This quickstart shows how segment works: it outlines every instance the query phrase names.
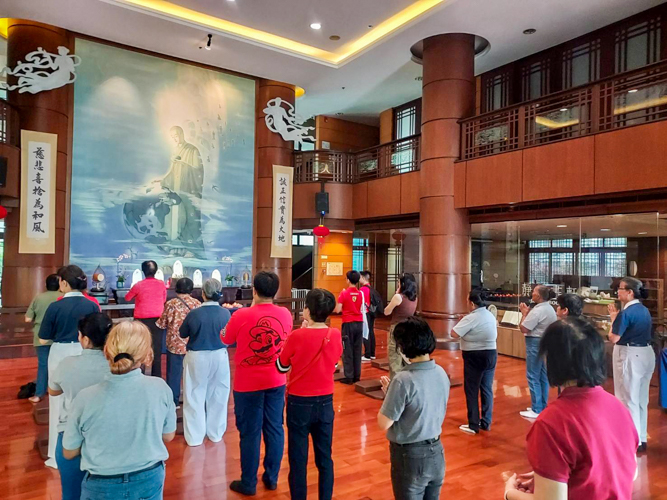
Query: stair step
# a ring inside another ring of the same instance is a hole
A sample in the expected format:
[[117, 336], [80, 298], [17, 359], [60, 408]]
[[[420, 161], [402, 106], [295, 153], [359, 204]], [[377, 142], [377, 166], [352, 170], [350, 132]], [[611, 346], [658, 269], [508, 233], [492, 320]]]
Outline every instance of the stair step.
[[381, 390], [382, 385], [379, 379], [372, 379], [368, 380], [363, 380], [358, 382], [354, 384], [356, 393], [357, 392], [362, 394], [366, 394], [373, 391]]

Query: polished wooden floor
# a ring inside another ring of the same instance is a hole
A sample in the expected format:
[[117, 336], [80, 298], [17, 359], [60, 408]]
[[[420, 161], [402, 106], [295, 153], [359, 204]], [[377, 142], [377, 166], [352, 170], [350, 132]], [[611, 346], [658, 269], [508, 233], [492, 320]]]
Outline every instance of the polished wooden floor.
[[[491, 432], [471, 437], [460, 432], [457, 427], [465, 421], [465, 402], [462, 386], [452, 389], [442, 433], [446, 456], [446, 478], [441, 497], [460, 500], [501, 499], [503, 490], [501, 472], [511, 470], [526, 471], [528, 467], [524, 452], [525, 436], [531, 424], [517, 414], [530, 404], [524, 362], [501, 356], [496, 374], [494, 423]], [[353, 387], [336, 384], [334, 400], [336, 415], [334, 440], [335, 482], [334, 498], [340, 500], [387, 500], [392, 498], [388, 446], [384, 433], [377, 428], [375, 417], [381, 403], [354, 392]], [[39, 428], [33, 421], [31, 403], [15, 399], [18, 387], [34, 378], [36, 358], [0, 360], [0, 498], [9, 500], [60, 499], [59, 472], [45, 468], [33, 444]], [[207, 441], [197, 449], [187, 447], [181, 435], [169, 445], [165, 499], [213, 499], [218, 500], [244, 498], [228, 490], [229, 483], [240, 476], [238, 434], [235, 428], [232, 399], [229, 414], [229, 429], [221, 443], [214, 444]], [[634, 500], [667, 499], [667, 417], [657, 405], [657, 390], [652, 388], [649, 421], [649, 452], [639, 458], [640, 473], [635, 486]], [[287, 480], [288, 464], [285, 454], [278, 490], [271, 492], [258, 485], [257, 499], [289, 499]], [[462, 363], [459, 353], [439, 351], [434, 357], [450, 373], [462, 374]], [[317, 498], [317, 473], [311, 459], [308, 479], [310, 498]], [[376, 378], [385, 373], [364, 363], [362, 378]], [[378, 332], [380, 357], [385, 352], [386, 332]], [[604, 415], [600, 415], [600, 425], [605, 426]]]

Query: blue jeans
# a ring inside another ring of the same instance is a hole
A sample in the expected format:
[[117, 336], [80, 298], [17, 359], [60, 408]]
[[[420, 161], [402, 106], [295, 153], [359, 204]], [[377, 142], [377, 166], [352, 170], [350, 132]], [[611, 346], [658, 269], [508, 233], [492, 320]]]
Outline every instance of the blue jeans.
[[435, 442], [427, 442], [433, 440], [404, 445], [399, 445], [390, 441], [391, 479], [395, 500], [438, 500], [445, 476], [445, 463], [444, 450], [441, 442], [438, 438]]
[[38, 368], [36, 382], [35, 396], [42, 397], [46, 395], [48, 386], [48, 359], [51, 345], [41, 345], [39, 346], [35, 346], [38, 362]]
[[82, 485], [81, 500], [162, 500], [165, 476], [165, 465], [161, 463], [150, 470], [107, 477], [96, 477], [86, 473]]
[[185, 355], [181, 355], [167, 352], [167, 370], [166, 381], [173, 393], [175, 406], [180, 406], [181, 383], [183, 370], [183, 363]]
[[288, 454], [290, 467], [289, 474], [289, 486], [292, 500], [305, 500], [307, 496], [307, 471], [309, 447], [309, 434], [312, 438], [316, 465], [319, 473], [318, 490], [318, 500], [331, 500], [334, 486], [334, 464], [332, 458], [332, 442], [334, 415], [333, 402], [333, 395], [306, 397], [289, 395], [287, 402]]
[[284, 451], [284, 439], [283, 416], [285, 400], [285, 385], [271, 389], [248, 392], [242, 392], [234, 391], [236, 425], [240, 435], [240, 444], [241, 466], [242, 470], [241, 481], [244, 488], [251, 491], [256, 489], [259, 464], [261, 439], [263, 434], [265, 449], [263, 482], [276, 484]]
[[531, 398], [531, 407], [534, 412], [538, 414], [542, 412], [546, 407], [548, 400], [548, 396], [549, 386], [545, 364], [543, 359], [539, 357], [539, 347], [541, 338], [535, 337], [525, 337], [526, 345], [526, 372]]
[[62, 500], [79, 500], [81, 497], [81, 486], [85, 473], [80, 468], [81, 457], [78, 456], [71, 460], [66, 459], [63, 455], [63, 448], [62, 444], [63, 436], [63, 432], [59, 432], [56, 447], [56, 461], [60, 475], [62, 494]]

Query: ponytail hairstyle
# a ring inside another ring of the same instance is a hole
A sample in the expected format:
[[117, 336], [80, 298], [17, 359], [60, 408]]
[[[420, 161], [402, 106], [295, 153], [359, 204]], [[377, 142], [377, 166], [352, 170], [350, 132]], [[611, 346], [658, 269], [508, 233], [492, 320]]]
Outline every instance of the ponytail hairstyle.
[[625, 277], [621, 279], [621, 283], [625, 285], [627, 289], [632, 291], [635, 299], [639, 299], [640, 300], [648, 298], [648, 291], [644, 287], [642, 281], [632, 277]]
[[152, 342], [150, 332], [144, 324], [138, 321], [124, 321], [114, 326], [109, 333], [107, 339], [104, 349], [105, 355], [109, 363], [111, 373], [115, 375], [121, 375], [129, 372], [136, 368], [142, 364], [152, 364], [153, 360]]
[[212, 278], [208, 278], [204, 283], [203, 287], [203, 291], [208, 301], [219, 302], [222, 296], [221, 289], [222, 291], [222, 285], [219, 280]]
[[480, 290], [472, 290], [469, 295], [469, 301], [474, 304], [478, 308], [485, 308], [487, 304], [486, 305], [484, 293]]
[[85, 290], [87, 287], [87, 277], [81, 268], [75, 265], [69, 265], [59, 270], [59, 274], [62, 280], [67, 282], [73, 291], [79, 290]]

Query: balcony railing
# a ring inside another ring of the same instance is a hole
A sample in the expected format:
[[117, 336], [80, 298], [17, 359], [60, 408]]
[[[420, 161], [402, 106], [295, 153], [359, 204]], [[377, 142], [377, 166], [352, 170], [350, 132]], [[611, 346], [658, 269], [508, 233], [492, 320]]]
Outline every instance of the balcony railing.
[[350, 153], [327, 150], [294, 152], [295, 183], [326, 181], [345, 183], [353, 183], [405, 173], [418, 170], [420, 161], [420, 135], [413, 136], [359, 151], [354, 153]]
[[18, 114], [16, 110], [4, 100], [0, 98], [0, 144], [6, 144], [16, 146], [18, 146], [19, 140], [19, 127]]
[[461, 121], [462, 129], [461, 159], [467, 160], [549, 143], [661, 120], [667, 118], [667, 62], [663, 61], [640, 69], [624, 73], [587, 85], [552, 94], [542, 98], [470, 118]]

